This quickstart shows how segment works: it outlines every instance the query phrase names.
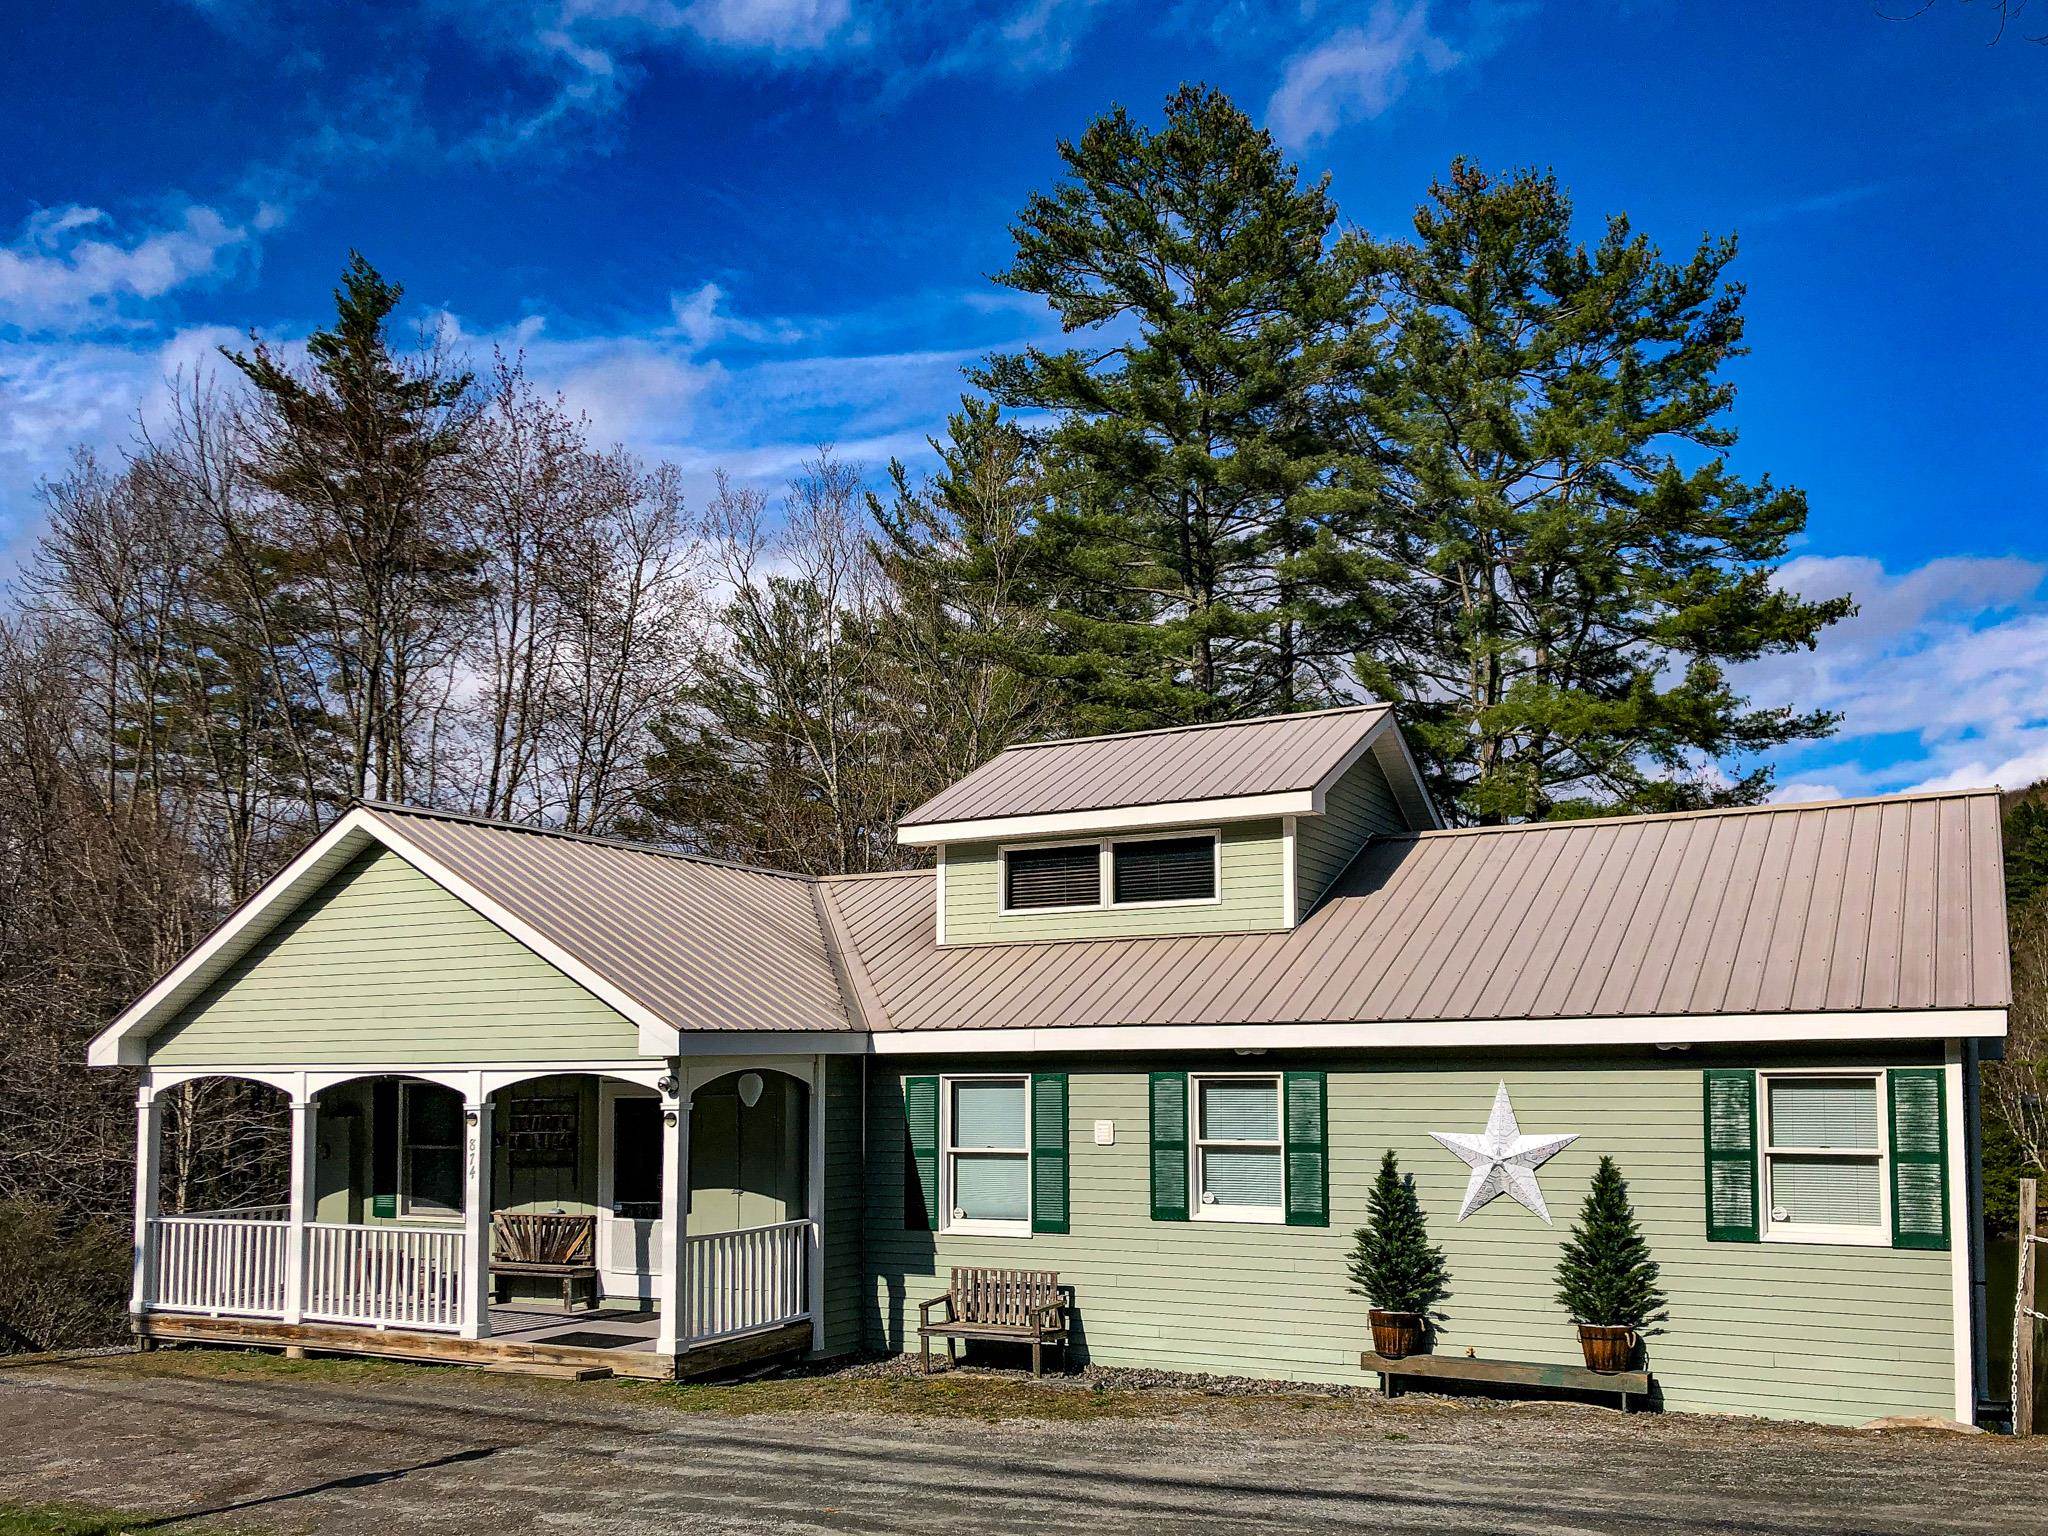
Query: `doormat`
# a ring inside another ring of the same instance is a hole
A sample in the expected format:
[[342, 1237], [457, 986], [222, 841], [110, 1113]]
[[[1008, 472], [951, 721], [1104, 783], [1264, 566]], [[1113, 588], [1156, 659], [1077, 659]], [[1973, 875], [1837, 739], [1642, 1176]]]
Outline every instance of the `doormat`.
[[580, 1330], [529, 1340], [536, 1347], [620, 1348], [648, 1342], [644, 1335], [593, 1330]]

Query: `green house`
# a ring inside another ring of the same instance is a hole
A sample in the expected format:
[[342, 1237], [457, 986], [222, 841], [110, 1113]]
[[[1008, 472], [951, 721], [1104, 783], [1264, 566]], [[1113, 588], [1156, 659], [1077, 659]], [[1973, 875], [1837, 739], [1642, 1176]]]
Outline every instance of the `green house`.
[[[915, 1345], [917, 1310], [963, 1264], [1053, 1270], [1072, 1291], [1076, 1355], [1098, 1362], [1315, 1382], [1360, 1382], [1366, 1305], [1346, 1287], [1345, 1257], [1383, 1151], [1412, 1173], [1452, 1276], [1436, 1352], [1500, 1362], [1571, 1363], [1578, 1350], [1550, 1271], [1600, 1157], [1621, 1163], [1671, 1302], [1644, 1360], [1665, 1407], [1853, 1422], [1909, 1413], [1972, 1421], [1985, 1392], [1976, 1063], [2003, 1038], [2009, 989], [1995, 792], [1961, 792], [1477, 829], [1444, 828], [1384, 706], [1014, 747], [915, 810], [898, 833], [935, 860], [918, 872], [813, 880], [619, 843], [386, 805], [355, 807], [95, 1040], [93, 1062], [142, 1068], [134, 1317], [139, 1334], [444, 1358], [513, 1358], [668, 1377], [781, 1351], [823, 1355]], [[165, 1095], [217, 1074], [268, 1083], [292, 1106], [291, 1180], [274, 1206], [223, 1212], [160, 1211], [154, 1172]], [[583, 1246], [522, 1269], [518, 1244], [544, 1228]], [[554, 1278], [570, 1267], [599, 1293], [566, 1306]]]

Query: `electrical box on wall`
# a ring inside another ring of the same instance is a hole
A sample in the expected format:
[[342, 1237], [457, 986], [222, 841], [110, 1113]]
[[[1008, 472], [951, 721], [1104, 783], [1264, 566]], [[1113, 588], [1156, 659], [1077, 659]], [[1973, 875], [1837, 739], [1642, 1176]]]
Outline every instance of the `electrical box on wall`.
[[1115, 1144], [1115, 1124], [1113, 1120], [1099, 1119], [1094, 1122], [1094, 1143], [1099, 1146], [1109, 1146]]

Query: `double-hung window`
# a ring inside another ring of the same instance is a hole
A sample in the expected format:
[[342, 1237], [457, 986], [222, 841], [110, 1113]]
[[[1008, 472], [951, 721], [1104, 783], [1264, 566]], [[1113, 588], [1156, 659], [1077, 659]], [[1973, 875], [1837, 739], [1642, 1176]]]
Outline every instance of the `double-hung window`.
[[1192, 1084], [1195, 1114], [1194, 1162], [1195, 1214], [1198, 1219], [1283, 1222], [1285, 1175], [1281, 1125], [1281, 1082], [1276, 1074], [1194, 1074]]
[[1889, 1241], [1888, 1190], [1883, 1112], [1883, 1072], [1762, 1073], [1765, 1237], [1783, 1240], [1884, 1243]]
[[944, 1201], [950, 1230], [1020, 1236], [1030, 1231], [1029, 1079], [1024, 1074], [944, 1078]]
[[463, 1102], [457, 1093], [440, 1085], [408, 1080], [400, 1085], [400, 1214], [442, 1218], [461, 1214], [463, 1209], [465, 1137]]

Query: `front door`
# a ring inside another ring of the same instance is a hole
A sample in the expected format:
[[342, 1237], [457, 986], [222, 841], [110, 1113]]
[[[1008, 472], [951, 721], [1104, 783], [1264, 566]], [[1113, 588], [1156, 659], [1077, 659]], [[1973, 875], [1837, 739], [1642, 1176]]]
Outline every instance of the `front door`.
[[604, 1289], [607, 1296], [653, 1298], [655, 1278], [661, 1273], [661, 1158], [663, 1135], [661, 1101], [651, 1093], [607, 1082], [601, 1097], [602, 1114], [599, 1177], [598, 1251]]

